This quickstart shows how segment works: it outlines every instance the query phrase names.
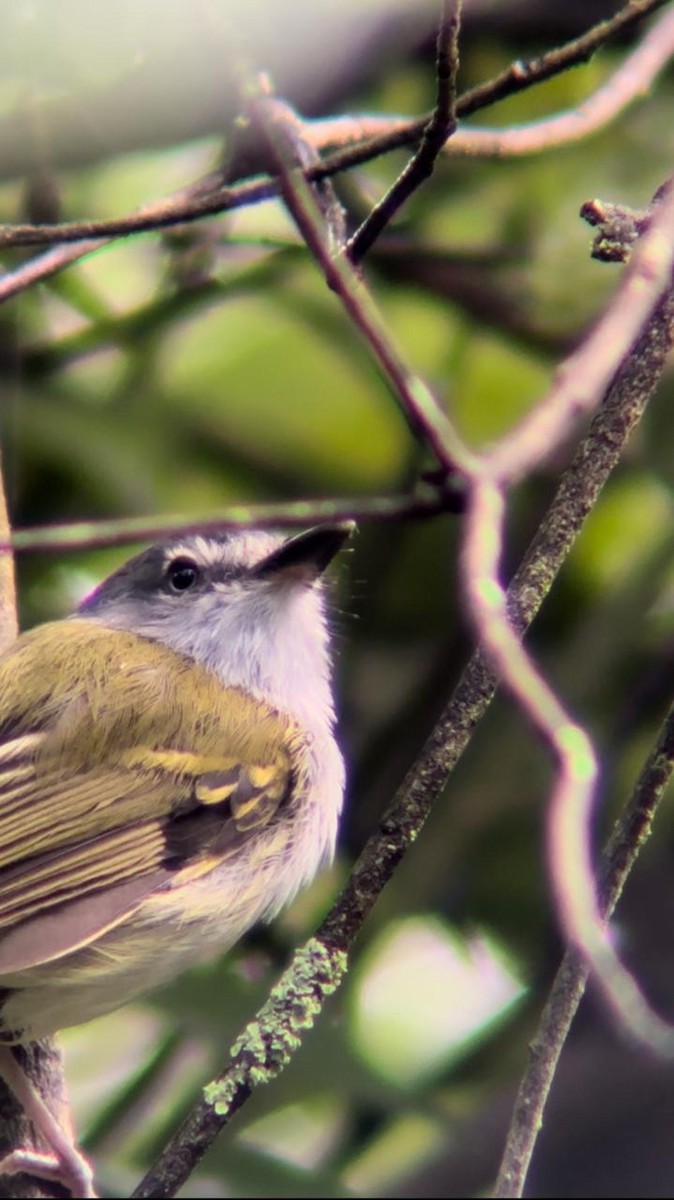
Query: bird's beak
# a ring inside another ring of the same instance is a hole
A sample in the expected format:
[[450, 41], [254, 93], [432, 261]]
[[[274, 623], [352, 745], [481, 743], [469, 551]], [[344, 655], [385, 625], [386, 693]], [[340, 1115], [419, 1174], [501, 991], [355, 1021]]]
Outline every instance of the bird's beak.
[[288, 539], [258, 564], [255, 573], [264, 578], [275, 578], [307, 583], [312, 583], [324, 572], [340, 549], [356, 528], [355, 521], [347, 520], [327, 525], [317, 526]]

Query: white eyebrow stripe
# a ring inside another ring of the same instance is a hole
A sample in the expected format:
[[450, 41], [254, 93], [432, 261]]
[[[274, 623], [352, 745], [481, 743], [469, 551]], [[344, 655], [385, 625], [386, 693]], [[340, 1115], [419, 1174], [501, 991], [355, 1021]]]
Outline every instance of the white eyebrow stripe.
[[221, 564], [223, 559], [223, 548], [222, 543], [218, 543], [210, 539], [197, 535], [188, 542], [175, 544], [166, 549], [164, 557], [164, 565], [167, 566], [177, 558], [181, 557], [194, 558], [202, 565], [210, 566]]
[[254, 531], [233, 536], [225, 542], [221, 539], [210, 538], [202, 535], [197, 535], [183, 542], [174, 543], [165, 549], [164, 558], [164, 569], [178, 557], [194, 558], [196, 562], [204, 567], [236, 568], [251, 568], [261, 561], [285, 540], [278, 535]]

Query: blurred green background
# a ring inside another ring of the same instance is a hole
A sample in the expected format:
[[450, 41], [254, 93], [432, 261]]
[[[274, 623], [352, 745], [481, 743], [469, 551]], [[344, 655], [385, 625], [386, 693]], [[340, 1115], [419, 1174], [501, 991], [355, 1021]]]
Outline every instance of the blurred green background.
[[[278, 205], [270, 202], [160, 235], [146, 235], [103, 249], [0, 309], [0, 430], [9, 503], [16, 526], [115, 516], [204, 513], [229, 503], [380, 494], [405, 489], [427, 463], [360, 343]], [[288, 1070], [239, 1114], [182, 1193], [187, 1196], [449, 1196], [485, 1192], [494, 1174], [514, 1088], [561, 949], [542, 858], [549, 763], [509, 700], [497, 700], [420, 838], [381, 898], [355, 948], [351, 973]], [[393, 0], [257, 3], [117, 1], [7, 0], [0, 8], [0, 221], [116, 216], [186, 185], [217, 166], [231, 143], [233, 46], [244, 45], [303, 113], [421, 113], [432, 106], [435, 3]], [[365, 522], [339, 571], [334, 617], [341, 730], [351, 780], [337, 863], [270, 928], [258, 931], [232, 954], [136, 1005], [64, 1036], [76, 1118], [105, 1195], [125, 1194], [224, 1055], [239, 1026], [253, 1014], [292, 951], [316, 927], [426, 736], [467, 659], [472, 637], [457, 586], [459, 516], [382, 526]], [[592, 263], [578, 207], [592, 196], [644, 205], [672, 167], [672, 78], [608, 129], [576, 146], [523, 161], [444, 161], [370, 257], [367, 275], [398, 344], [435, 389], [470, 444], [487, 446], [543, 396], [555, 365], [598, 312], [618, 280], [618, 269]], [[531, 644], [569, 707], [597, 739], [603, 766], [599, 837], [627, 797], [671, 696], [674, 661], [672, 491], [674, 472], [674, 391], [669, 373], [533, 629]], [[588, 998], [565, 1056], [534, 1167], [531, 1195], [672, 1195], [674, 1072], [625, 1046], [597, 1001]], [[551, 46], [619, 7], [610, 3], [475, 3], [466, 4], [460, 80], [463, 89]], [[617, 922], [622, 947], [656, 1001], [674, 1011], [671, 903], [671, 815], [663, 811]], [[22, 626], [65, 613], [127, 550], [25, 555], [18, 562]], [[617, 67], [629, 45], [617, 43], [580, 68], [499, 106], [482, 117], [492, 125], [528, 121], [577, 104]], [[512, 499], [506, 570], [518, 563], [573, 448], [569, 446], [518, 488]], [[353, 222], [382, 193], [406, 160], [397, 152], [336, 181]], [[4, 252], [6, 269], [37, 252]]]

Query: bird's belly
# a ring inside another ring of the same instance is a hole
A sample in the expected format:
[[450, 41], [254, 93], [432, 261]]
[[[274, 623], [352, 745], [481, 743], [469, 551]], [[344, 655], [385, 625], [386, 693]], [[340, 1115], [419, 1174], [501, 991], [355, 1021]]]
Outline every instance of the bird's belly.
[[133, 919], [101, 936], [95, 943], [65, 956], [57, 961], [34, 967], [17, 975], [0, 979], [0, 987], [9, 989], [2, 1004], [0, 1023], [0, 1039], [15, 1041], [33, 1040], [102, 1015], [170, 981], [187, 969], [229, 948], [243, 930], [221, 930], [184, 920], [164, 920], [159, 924], [147, 920], [142, 908]]

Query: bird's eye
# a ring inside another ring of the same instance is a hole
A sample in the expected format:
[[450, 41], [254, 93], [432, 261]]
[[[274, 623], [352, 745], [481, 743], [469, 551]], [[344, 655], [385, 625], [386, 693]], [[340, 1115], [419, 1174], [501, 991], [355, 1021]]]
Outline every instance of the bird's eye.
[[172, 592], [180, 593], [188, 590], [193, 587], [199, 578], [199, 569], [194, 561], [185, 557], [180, 557], [171, 562], [167, 568], [166, 575], [169, 588]]

